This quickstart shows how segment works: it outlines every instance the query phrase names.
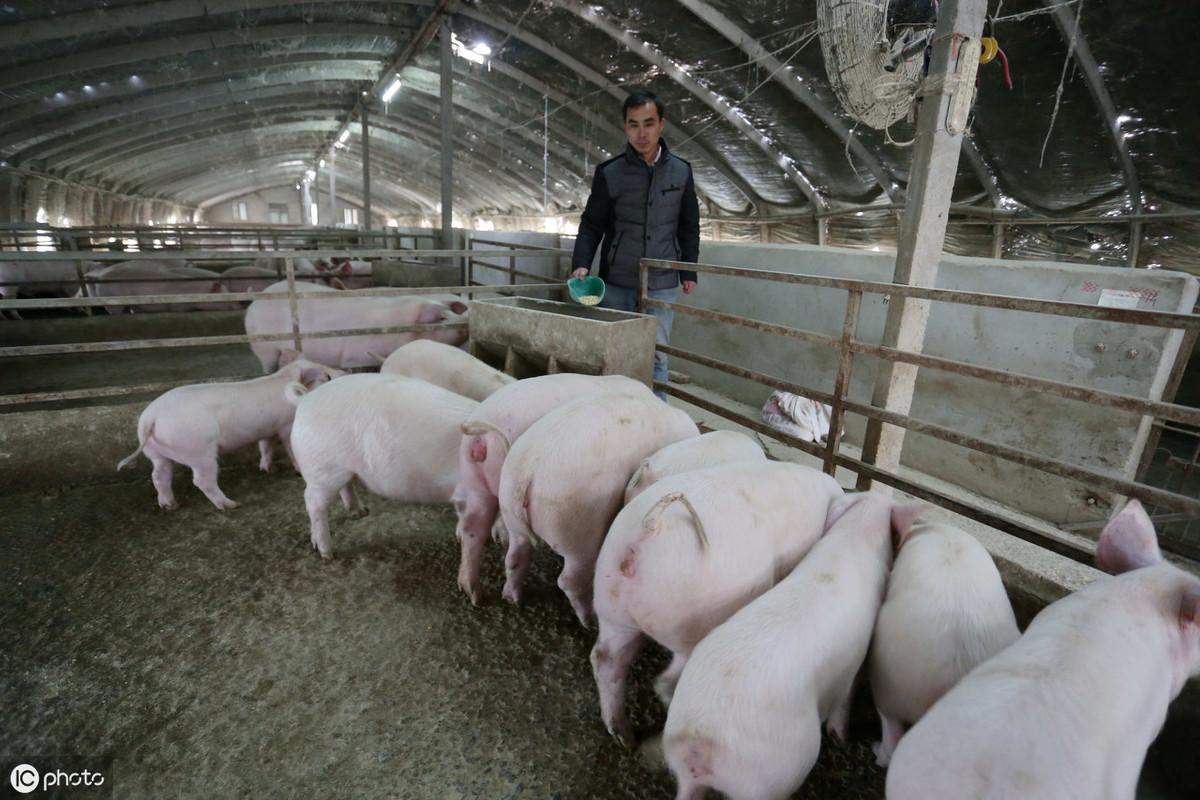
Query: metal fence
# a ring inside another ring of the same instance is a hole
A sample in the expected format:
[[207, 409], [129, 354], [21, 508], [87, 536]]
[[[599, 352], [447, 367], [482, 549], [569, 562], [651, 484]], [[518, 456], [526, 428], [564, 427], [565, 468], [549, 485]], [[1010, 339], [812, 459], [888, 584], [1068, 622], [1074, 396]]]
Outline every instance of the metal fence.
[[[381, 297], [426, 294], [513, 294], [509, 285], [481, 286], [390, 287], [340, 291], [305, 291], [295, 272], [295, 259], [344, 257], [393, 259], [399, 256], [429, 258], [476, 256], [501, 256], [542, 253], [541, 249], [527, 251], [511, 248], [500, 250], [412, 250], [187, 251], [187, 259], [199, 264], [234, 259], [253, 259], [264, 254], [284, 260], [283, 275], [288, 284], [287, 292], [229, 292], [217, 294], [171, 294], [0, 300], [0, 313], [10, 310], [128, 307], [151, 305], [192, 304], [203, 301], [223, 302], [265, 300], [290, 303], [291, 332], [278, 334], [206, 336], [12, 346], [0, 347], [0, 359], [75, 353], [98, 353], [125, 350], [175, 349], [267, 341], [292, 341], [295, 348], [300, 349], [301, 339], [371, 335], [466, 328], [466, 323], [449, 323], [301, 332], [298, 299], [328, 302], [347, 297]], [[156, 392], [194, 381], [120, 386], [53, 392], [0, 394], [0, 406], [14, 406], [52, 401], [75, 400]], [[136, 253], [90, 252], [88, 259], [110, 262], [162, 259], [166, 253], [155, 251]], [[78, 260], [77, 252], [31, 252], [22, 254], [20, 260], [54, 262]], [[561, 291], [562, 283], [520, 284], [520, 291]], [[183, 282], [198, 279], [181, 277], [162, 279]], [[18, 323], [0, 321], [0, 333], [5, 325]], [[146, 277], [131, 279], [146, 283]]]
[[[514, 243], [476, 237], [472, 236], [468, 243], [472, 255], [466, 259], [465, 270], [465, 283], [469, 285], [486, 285], [476, 280], [476, 266], [507, 274], [509, 285], [518, 285], [518, 277], [532, 279], [536, 281], [554, 280], [565, 281], [569, 275], [569, 262], [564, 266], [563, 261], [570, 255], [570, 251], [550, 246], [524, 244], [518, 245], [524, 250], [533, 252], [522, 253], [510, 252], [507, 256], [507, 266], [501, 266], [483, 261], [488, 254], [475, 249], [476, 245], [482, 245], [486, 247], [519, 247]], [[517, 269], [517, 262], [521, 255], [559, 255], [559, 262], [553, 275], [538, 274]]]
[[[825, 472], [833, 475], [837, 467], [848, 468], [863, 480], [883, 483], [1084, 563], [1093, 563], [1094, 553], [1074, 537], [1053, 535], [964, 499], [907, 479], [841, 452], [842, 420], [849, 412], [1120, 495], [1138, 498], [1149, 506], [1191, 520], [1200, 518], [1200, 497], [1121, 478], [865, 404], [847, 399], [855, 354], [963, 375], [1005, 386], [1035, 390], [1071, 400], [1152, 416], [1164, 423], [1200, 428], [1200, 409], [1111, 392], [862, 342], [856, 338], [863, 295], [870, 293], [1110, 322], [1200, 331], [1200, 315], [1104, 307], [993, 294], [936, 289], [897, 284], [647, 259], [640, 261], [641, 308], [666, 308], [678, 313], [834, 348], [839, 354], [834, 393], [827, 393], [674, 346], [657, 346], [662, 353], [827, 404], [832, 408], [829, 437], [824, 445], [802, 441], [677, 386], [657, 384], [663, 391], [822, 459]], [[845, 313], [840, 337], [651, 298], [646, 294], [649, 268], [685, 269], [708, 274], [846, 291]], [[1175, 539], [1163, 541], [1164, 548], [1200, 561], [1200, 549]]]
[[91, 252], [138, 252], [150, 250], [182, 251], [195, 250], [307, 250], [320, 248], [335, 249], [416, 249], [420, 242], [436, 243], [439, 233], [431, 231], [413, 231], [397, 229], [365, 230], [314, 227], [238, 225], [204, 226], [187, 224], [146, 226], [94, 226], [63, 228], [27, 223], [0, 224], [0, 250], [27, 252], [61, 250]]

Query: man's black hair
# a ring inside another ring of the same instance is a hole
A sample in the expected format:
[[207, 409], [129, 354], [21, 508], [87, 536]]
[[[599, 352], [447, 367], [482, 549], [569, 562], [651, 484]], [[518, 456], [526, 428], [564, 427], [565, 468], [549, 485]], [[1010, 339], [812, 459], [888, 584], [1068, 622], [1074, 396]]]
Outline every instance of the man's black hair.
[[642, 106], [648, 103], [654, 103], [660, 120], [665, 118], [664, 105], [662, 101], [653, 93], [645, 89], [639, 89], [634, 91], [625, 99], [623, 107], [623, 119], [626, 118], [630, 109]]

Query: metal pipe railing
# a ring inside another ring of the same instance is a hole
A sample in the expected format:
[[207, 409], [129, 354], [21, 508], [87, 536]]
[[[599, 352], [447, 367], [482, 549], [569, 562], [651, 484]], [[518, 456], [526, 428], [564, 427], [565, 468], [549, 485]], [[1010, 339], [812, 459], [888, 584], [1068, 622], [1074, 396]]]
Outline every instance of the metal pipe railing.
[[[506, 267], [481, 261], [482, 258], [496, 257], [485, 252], [472, 249], [471, 255], [466, 258], [464, 283], [475, 286], [474, 271], [477, 266], [507, 274], [510, 287], [517, 284], [517, 276], [538, 280], [546, 280], [548, 276], [516, 269], [516, 260], [519, 254], [511, 250], [507, 253], [508, 263]], [[507, 245], [524, 250], [533, 250], [535, 256], [544, 256], [557, 255], [559, 259], [570, 255], [572, 251], [567, 249], [549, 246], [506, 242], [496, 240], [471, 237], [468, 243], [473, 248], [475, 244], [495, 245]]]
[[[1090, 565], [1094, 563], [1094, 552], [1080, 543], [1045, 533], [1004, 515], [929, 487], [914, 483], [898, 475], [877, 468], [870, 464], [839, 452], [835, 457], [835, 466], [845, 468], [966, 517], [976, 520], [996, 529], [1082, 563]], [[759, 420], [751, 418], [670, 384], [655, 384], [657, 388], [677, 398], [821, 459], [826, 449], [815, 443], [802, 440], [772, 428]]]
[[[286, 291], [268, 293], [250, 292], [167, 294], [114, 297], [86, 297], [0, 301], [0, 311], [7, 309], [131, 306], [174, 303], [201, 304], [264, 300], [289, 302], [292, 328], [288, 333], [167, 338], [0, 347], [0, 358], [244, 344], [254, 342], [291, 340], [299, 350], [303, 339], [363, 336], [398, 333], [466, 329], [465, 322], [316, 331], [300, 331], [298, 301], [302, 299], [329, 302], [355, 297], [398, 296], [440, 294], [511, 294], [512, 286], [385, 287], [346, 291], [298, 291], [294, 260], [295, 256], [340, 255], [343, 251], [286, 251], [271, 254], [284, 260], [284, 275], [289, 284]], [[149, 384], [138, 386], [120, 386], [78, 390], [0, 395], [0, 406], [118, 396], [153, 391], [182, 384]], [[65, 252], [37, 253], [37, 260], [49, 261], [78, 260], [77, 254]], [[560, 283], [521, 284], [521, 291], [561, 290]], [[228, 253], [205, 251], [188, 254], [197, 261], [228, 257]], [[396, 251], [371, 251], [369, 255], [394, 256]], [[106, 254], [108, 260], [123, 260], [128, 254]], [[153, 254], [142, 254], [142, 258], [154, 258]], [[461, 254], [466, 251], [437, 251]], [[156, 281], [151, 278], [132, 282]], [[420, 251], [422, 256], [435, 251]], [[500, 252], [507, 255], [511, 249]]]
[[[657, 345], [659, 351], [723, 372], [806, 397], [831, 406], [830, 433], [824, 448], [811, 445], [801, 448], [822, 458], [824, 470], [832, 476], [837, 466], [849, 466], [863, 476], [872, 477], [871, 473], [887, 476], [882, 482], [896, 486], [898, 478], [863, 462], [852, 465], [839, 450], [843, 416], [847, 411], [894, 425], [1017, 464], [1189, 514], [1200, 515], [1200, 500], [1079, 466], [876, 407], [850, 401], [847, 396], [853, 355], [858, 353], [896, 362], [908, 363], [1022, 389], [1035, 390], [1074, 400], [1191, 425], [1200, 425], [1200, 409], [1010, 372], [856, 341], [855, 336], [863, 293], [893, 294], [968, 305], [1185, 330], [1200, 328], [1200, 315], [1107, 308], [983, 293], [942, 290], [886, 283], [647, 259], [643, 259], [640, 266], [641, 308], [659, 308], [838, 349], [839, 355], [834, 394], [830, 395], [707, 356], [668, 345]], [[732, 314], [651, 299], [647, 293], [649, 268], [687, 269], [701, 272], [847, 291], [846, 311], [840, 338]], [[672, 390], [668, 384], [655, 384], [657, 388]], [[720, 413], [711, 403], [701, 406]]]

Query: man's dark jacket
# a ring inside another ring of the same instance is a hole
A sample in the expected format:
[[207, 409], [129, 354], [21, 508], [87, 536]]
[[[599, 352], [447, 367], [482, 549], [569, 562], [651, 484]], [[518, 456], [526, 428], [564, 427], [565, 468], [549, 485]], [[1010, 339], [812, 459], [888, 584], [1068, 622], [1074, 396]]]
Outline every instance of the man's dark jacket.
[[[573, 251], [572, 269], [590, 268], [596, 249], [602, 245], [599, 274], [607, 283], [626, 288], [638, 289], [638, 262], [643, 257], [696, 263], [698, 257], [699, 239], [699, 210], [690, 163], [670, 153], [664, 138], [661, 155], [655, 165], [649, 166], [629, 144], [622, 154], [597, 166]], [[695, 272], [651, 268], [648, 278], [650, 289], [674, 288], [681, 280], [696, 281]]]

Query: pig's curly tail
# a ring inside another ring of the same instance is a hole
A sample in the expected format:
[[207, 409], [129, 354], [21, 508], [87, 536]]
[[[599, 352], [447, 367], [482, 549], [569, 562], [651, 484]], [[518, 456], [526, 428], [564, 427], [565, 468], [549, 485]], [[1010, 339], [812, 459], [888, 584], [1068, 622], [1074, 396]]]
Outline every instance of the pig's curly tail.
[[693, 505], [683, 492], [673, 492], [662, 497], [647, 513], [643, 518], [643, 539], [653, 535], [661, 529], [661, 518], [666, 509], [675, 502], [681, 502], [690, 513], [701, 549], [707, 550], [709, 546], [709, 541], [703, 524], [698, 513]]
[[491, 432], [495, 433], [500, 439], [504, 446], [506, 452], [511, 448], [511, 444], [507, 436], [503, 430], [497, 426], [484, 420], [470, 420], [461, 424], [460, 429], [464, 435], [474, 436], [475, 435], [482, 435]]

